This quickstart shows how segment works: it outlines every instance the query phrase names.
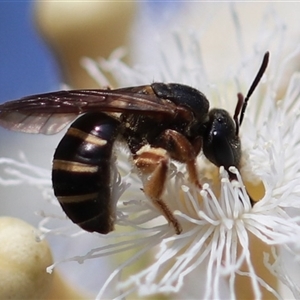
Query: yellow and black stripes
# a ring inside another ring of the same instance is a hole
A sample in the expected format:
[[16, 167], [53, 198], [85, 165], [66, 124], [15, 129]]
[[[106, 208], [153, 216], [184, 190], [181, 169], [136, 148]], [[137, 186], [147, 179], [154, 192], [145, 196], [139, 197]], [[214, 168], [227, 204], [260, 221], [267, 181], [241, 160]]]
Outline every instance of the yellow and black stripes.
[[115, 209], [112, 204], [111, 195], [111, 157], [113, 144], [118, 134], [119, 121], [103, 113], [96, 112], [94, 113], [88, 113], [78, 118], [71, 126], [59, 144], [54, 155], [52, 177], [54, 192], [65, 212], [72, 221], [77, 224], [85, 230], [93, 232], [94, 231], [104, 234], [113, 230], [115, 215]]

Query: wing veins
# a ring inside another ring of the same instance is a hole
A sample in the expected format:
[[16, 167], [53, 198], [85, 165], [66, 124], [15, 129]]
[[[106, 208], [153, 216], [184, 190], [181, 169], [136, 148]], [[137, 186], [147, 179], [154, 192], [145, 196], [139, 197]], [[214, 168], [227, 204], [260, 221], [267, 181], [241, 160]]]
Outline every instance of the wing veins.
[[86, 112], [95, 111], [125, 113], [133, 114], [137, 113], [151, 115], [155, 115], [176, 116], [176, 105], [171, 101], [157, 97], [154, 93], [150, 85], [146, 86], [142, 86], [130, 88], [123, 88], [115, 90], [76, 90], [52, 92], [43, 94], [39, 94], [25, 97], [18, 100], [7, 102], [0, 105], [0, 125], [11, 130], [33, 133], [53, 134], [58, 132], [79, 115]]
[[155, 113], [170, 115], [175, 115], [175, 105], [171, 102], [167, 100], [158, 98], [155, 94], [145, 94], [131, 93], [126, 90], [127, 94], [120, 89], [118, 90], [80, 90], [62, 91], [51, 93], [35, 95], [22, 98], [19, 100], [11, 101], [0, 105], [0, 119], [1, 117], [1, 112], [8, 111], [20, 111], [24, 112], [31, 111], [35, 113], [76, 113], [78, 114], [92, 110], [98, 109], [104, 112], [129, 112], [133, 113], [138, 112], [142, 113], [146, 112], [150, 114]]

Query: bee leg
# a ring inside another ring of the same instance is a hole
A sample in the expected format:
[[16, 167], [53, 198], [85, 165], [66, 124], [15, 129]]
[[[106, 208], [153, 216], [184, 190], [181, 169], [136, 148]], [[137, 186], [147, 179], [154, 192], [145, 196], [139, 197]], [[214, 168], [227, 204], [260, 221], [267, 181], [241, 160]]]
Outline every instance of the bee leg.
[[153, 148], [148, 145], [143, 147], [138, 151], [134, 157], [134, 162], [137, 167], [143, 175], [151, 174], [150, 178], [145, 181], [144, 186], [144, 191], [147, 196], [151, 199], [153, 203], [165, 217], [168, 221], [174, 227], [176, 234], [180, 234], [182, 230], [181, 226], [179, 222], [175, 217], [167, 205], [161, 198], [165, 188], [165, 183], [167, 179], [169, 164], [169, 156], [166, 150], [159, 148]]
[[189, 181], [196, 186], [202, 190], [202, 186], [199, 181], [197, 168], [196, 161], [197, 156], [201, 149], [202, 145], [200, 140], [195, 141], [193, 145], [185, 136], [178, 132], [174, 130], [169, 129], [165, 130], [159, 138], [159, 143], [163, 148], [167, 150], [171, 158], [182, 163], [186, 165], [187, 172], [189, 176]]

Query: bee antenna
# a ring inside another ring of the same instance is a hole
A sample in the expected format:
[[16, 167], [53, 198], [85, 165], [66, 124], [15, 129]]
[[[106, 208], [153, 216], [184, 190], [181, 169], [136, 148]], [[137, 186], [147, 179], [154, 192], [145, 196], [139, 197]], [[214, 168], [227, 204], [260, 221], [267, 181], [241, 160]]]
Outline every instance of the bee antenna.
[[234, 114], [233, 118], [236, 126], [236, 135], [240, 134], [239, 133], [239, 130], [240, 124], [238, 120], [238, 117], [240, 113], [244, 103], [244, 98], [242, 94], [240, 93], [237, 94], [238, 99]]
[[239, 126], [241, 126], [244, 116], [245, 112], [249, 99], [257, 86], [263, 75], [268, 65], [269, 59], [269, 52], [266, 52], [264, 55], [262, 63], [258, 72], [252, 84], [249, 89], [247, 94], [244, 100], [244, 102], [242, 106], [240, 115]]

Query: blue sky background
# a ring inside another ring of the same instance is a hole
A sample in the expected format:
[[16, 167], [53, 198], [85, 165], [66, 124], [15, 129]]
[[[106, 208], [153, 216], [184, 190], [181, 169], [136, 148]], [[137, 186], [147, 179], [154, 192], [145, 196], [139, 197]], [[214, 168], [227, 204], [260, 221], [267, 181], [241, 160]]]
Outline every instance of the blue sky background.
[[[34, 19], [34, 0], [28, 0], [19, 1], [11, 0], [6, 1], [0, 0], [0, 103], [6, 101], [16, 99], [31, 94], [46, 92], [52, 90], [59, 89], [62, 82], [58, 67], [51, 53], [35, 28]], [[144, 3], [149, 9], [150, 18], [157, 18], [158, 13], [162, 17], [162, 11], [168, 9], [168, 11], [177, 11], [181, 5], [180, 3], [170, 3], [162, 1], [153, 1], [149, 0]]]
[[51, 90], [58, 89], [61, 81], [55, 61], [36, 30], [34, 22], [33, 1], [28, 0], [19, 2], [11, 1], [0, 1], [0, 102], [15, 99], [30, 94], [45, 92]]

